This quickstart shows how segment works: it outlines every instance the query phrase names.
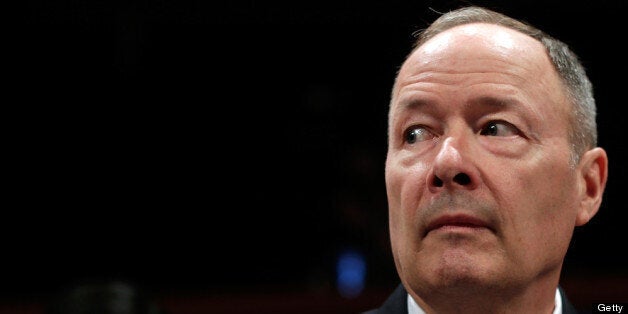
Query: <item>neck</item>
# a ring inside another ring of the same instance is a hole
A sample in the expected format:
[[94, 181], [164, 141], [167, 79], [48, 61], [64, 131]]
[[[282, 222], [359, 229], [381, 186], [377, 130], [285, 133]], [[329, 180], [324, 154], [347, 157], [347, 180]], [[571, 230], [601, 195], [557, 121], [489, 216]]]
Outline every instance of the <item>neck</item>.
[[543, 313], [551, 314], [555, 306], [555, 295], [558, 283], [558, 276], [552, 280], [542, 280], [532, 285], [522, 288], [488, 287], [468, 286], [449, 289], [432, 289], [430, 293], [423, 294], [423, 298], [411, 291], [410, 294], [420, 307], [428, 314], [439, 313], [437, 314], [458, 313]]

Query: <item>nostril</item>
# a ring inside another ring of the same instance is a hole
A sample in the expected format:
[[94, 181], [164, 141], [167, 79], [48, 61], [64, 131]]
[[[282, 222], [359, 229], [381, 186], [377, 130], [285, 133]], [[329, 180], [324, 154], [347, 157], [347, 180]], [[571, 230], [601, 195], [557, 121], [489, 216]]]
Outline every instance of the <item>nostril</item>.
[[455, 182], [461, 185], [467, 185], [471, 183], [471, 179], [470, 178], [467, 174], [463, 173], [458, 173], [454, 178], [454, 182]]
[[434, 182], [432, 182], [434, 186], [438, 187], [442, 187], [443, 185], [443, 181], [439, 178], [436, 176], [434, 176], [433, 181]]

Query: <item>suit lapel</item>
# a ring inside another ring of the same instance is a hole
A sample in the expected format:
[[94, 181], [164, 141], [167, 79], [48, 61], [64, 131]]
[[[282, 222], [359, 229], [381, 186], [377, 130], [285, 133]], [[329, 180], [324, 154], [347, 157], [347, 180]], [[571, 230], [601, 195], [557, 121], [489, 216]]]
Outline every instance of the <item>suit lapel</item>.
[[577, 314], [579, 313], [571, 303], [568, 299], [563, 289], [559, 286], [558, 288], [560, 293], [562, 304], [562, 313], [565, 314]]
[[399, 284], [392, 294], [388, 298], [378, 310], [377, 313], [380, 314], [408, 314], [407, 303], [407, 293], [402, 284]]

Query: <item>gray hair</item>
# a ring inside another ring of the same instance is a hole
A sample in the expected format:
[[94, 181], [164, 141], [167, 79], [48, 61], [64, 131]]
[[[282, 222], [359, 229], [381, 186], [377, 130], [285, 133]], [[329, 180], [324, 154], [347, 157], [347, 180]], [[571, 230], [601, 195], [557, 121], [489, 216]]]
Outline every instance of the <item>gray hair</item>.
[[565, 43], [552, 37], [534, 26], [488, 9], [475, 6], [469, 6], [448, 12], [442, 15], [431, 24], [428, 28], [416, 33], [417, 40], [414, 45], [411, 54], [427, 41], [442, 32], [459, 25], [474, 23], [488, 23], [506, 27], [530, 36], [543, 44], [553, 64], [565, 87], [568, 97], [574, 108], [570, 121], [571, 128], [570, 133], [570, 140], [572, 144], [572, 161], [575, 166], [583, 152], [597, 146], [596, 107], [592, 85], [586, 74], [585, 70], [579, 59]]

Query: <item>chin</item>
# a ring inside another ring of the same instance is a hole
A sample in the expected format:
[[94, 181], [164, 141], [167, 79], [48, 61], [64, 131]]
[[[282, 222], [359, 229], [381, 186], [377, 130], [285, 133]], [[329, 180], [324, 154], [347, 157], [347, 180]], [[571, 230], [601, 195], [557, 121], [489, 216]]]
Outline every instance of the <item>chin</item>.
[[449, 251], [432, 260], [431, 267], [426, 267], [427, 272], [424, 274], [430, 279], [428, 280], [434, 287], [443, 288], [447, 287], [451, 288], [458, 287], [466, 289], [470, 287], [474, 287], [498, 285], [502, 283], [498, 276], [499, 265], [495, 263], [496, 258], [488, 256], [477, 256], [457, 251], [449, 252]]

